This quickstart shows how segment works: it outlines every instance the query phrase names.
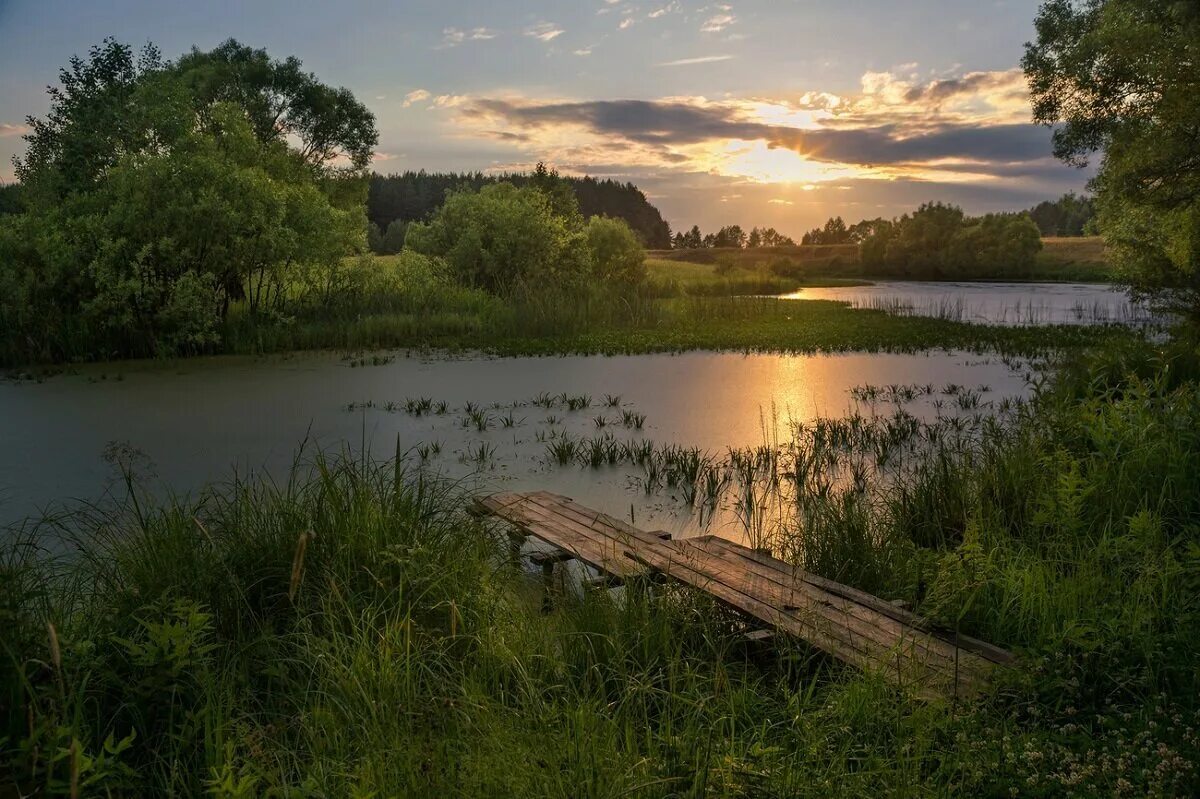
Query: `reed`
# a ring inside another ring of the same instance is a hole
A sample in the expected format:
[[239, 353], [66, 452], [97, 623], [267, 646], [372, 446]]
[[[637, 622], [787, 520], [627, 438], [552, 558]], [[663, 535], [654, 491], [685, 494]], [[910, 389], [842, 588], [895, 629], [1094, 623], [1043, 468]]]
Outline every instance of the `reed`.
[[[715, 454], [633, 440], [555, 438], [565, 464], [600, 455], [640, 465], [655, 493], [693, 479], [699, 508], [724, 476], [756, 541], [802, 567], [907, 603], [945, 626], [1016, 650], [1021, 666], [990, 699], [954, 707], [914, 700], [795, 641], [747, 650], [744, 621], [704, 597], [666, 584], [635, 591], [566, 592], [544, 613], [537, 577], [516, 566], [501, 532], [467, 515], [464, 489], [395, 460], [307, 455], [281, 481], [234, 479], [192, 497], [153, 497], [133, 482], [103, 505], [78, 505], [5, 534], [0, 562], [0, 785], [13, 795], [440, 795], [603, 796], [1122, 795], [1189, 796], [1200, 790], [1200, 679], [1194, 665], [1200, 622], [1196, 520], [1200, 518], [1200, 366], [1194, 349], [1140, 346], [1069, 364], [1005, 419], [987, 412], [923, 422], [895, 413], [789, 426], [759, 446]], [[875, 448], [890, 453], [880, 470]]]

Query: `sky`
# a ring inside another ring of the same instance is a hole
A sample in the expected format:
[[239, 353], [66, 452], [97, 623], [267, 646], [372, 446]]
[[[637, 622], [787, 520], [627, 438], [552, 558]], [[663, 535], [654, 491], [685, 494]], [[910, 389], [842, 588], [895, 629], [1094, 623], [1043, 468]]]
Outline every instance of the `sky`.
[[675, 228], [767, 225], [794, 236], [836, 214], [849, 221], [897, 215], [929, 200], [953, 201], [971, 213], [1020, 209], [1083, 188], [1090, 173], [1059, 164], [1051, 156], [1050, 131], [1031, 124], [1026, 86], [1018, 66], [1024, 43], [1032, 38], [1038, 0], [732, 0], [716, 3], [691, 0], [508, 0], [314, 1], [308, 0], [0, 0], [0, 181], [13, 179], [11, 158], [23, 152], [26, 115], [42, 116], [48, 107], [45, 90], [68, 60], [109, 36], [136, 46], [152, 41], [170, 59], [194, 47], [208, 49], [231, 37], [282, 58], [294, 54], [325, 83], [348, 87], [376, 114], [380, 138], [373, 168], [384, 173], [408, 170], [514, 171], [545, 161], [566, 174], [588, 174], [637, 183]]

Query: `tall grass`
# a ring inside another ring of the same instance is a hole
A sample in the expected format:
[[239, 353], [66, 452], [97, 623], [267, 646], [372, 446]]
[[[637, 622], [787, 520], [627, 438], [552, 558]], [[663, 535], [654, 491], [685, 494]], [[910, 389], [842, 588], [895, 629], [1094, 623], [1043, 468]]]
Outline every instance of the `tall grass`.
[[[743, 643], [744, 621], [691, 591], [663, 586], [606, 593], [577, 591], [564, 579], [552, 611], [543, 612], [539, 584], [515, 564], [499, 531], [465, 515], [462, 491], [394, 461], [314, 457], [283, 482], [233, 480], [194, 499], [152, 500], [136, 490], [109, 507], [82, 507], [4, 537], [0, 577], [0, 790], [16, 795], [627, 796], [1194, 795], [1200, 787], [1195, 642], [1200, 631], [1200, 393], [1196, 351], [1138, 348], [1064, 370], [1026, 407], [958, 444], [908, 454], [902, 484], [831, 487], [821, 502], [807, 494], [805, 513], [781, 521], [781, 552], [797, 562], [893, 598], [905, 598], [944, 624], [1017, 650], [1021, 666], [987, 701], [955, 708], [912, 700], [793, 641], [756, 651]], [[765, 449], [729, 457], [732, 467], [765, 477], [785, 462]], [[704, 482], [704, 454], [681, 452], [672, 457], [677, 478]], [[868, 435], [829, 425], [807, 431], [832, 446]], [[806, 478], [816, 485], [827, 464], [817, 460]]]

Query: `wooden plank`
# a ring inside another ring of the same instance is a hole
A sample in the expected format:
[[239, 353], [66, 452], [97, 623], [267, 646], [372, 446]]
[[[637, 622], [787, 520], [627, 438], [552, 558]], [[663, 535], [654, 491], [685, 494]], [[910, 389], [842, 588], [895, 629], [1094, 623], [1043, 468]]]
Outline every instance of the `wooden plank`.
[[[516, 493], [503, 492], [475, 501], [475, 510], [507, 520], [522, 531], [556, 548], [553, 552], [534, 555], [546, 572], [556, 563], [575, 558], [606, 575], [587, 584], [599, 587], [622, 583], [624, 578], [660, 574], [710, 594], [719, 601], [777, 630], [801, 637], [833, 656], [926, 695], [972, 695], [981, 691], [997, 664], [1012, 662], [1012, 654], [979, 640], [942, 631], [921, 617], [867, 593], [812, 574], [770, 556], [713, 536], [672, 541], [665, 531], [647, 531], [549, 492]], [[760, 629], [748, 634], [748, 640], [764, 640], [772, 631]]]
[[893, 682], [933, 689], [940, 692], [975, 693], [988, 665], [972, 653], [943, 652], [925, 633], [914, 630], [899, 634], [881, 629], [870, 620], [861, 619], [845, 611], [853, 609], [854, 604], [838, 597], [816, 593], [814, 588], [801, 582], [789, 587], [730, 566], [721, 558], [696, 547], [685, 553], [673, 548], [641, 548], [635, 557], [676, 579], [713, 595], [725, 602], [774, 626], [804, 638], [833, 655], [867, 670], [882, 674]]
[[1005, 665], [1013, 663], [1015, 658], [1012, 653], [986, 642], [937, 627], [928, 620], [892, 602], [888, 602], [863, 591], [816, 575], [718, 536], [707, 536], [702, 538], [684, 540], [685, 543], [697, 542], [693, 545], [716, 547], [732, 556], [744, 558], [766, 568], [794, 575], [794, 577], [855, 602], [911, 628], [924, 631], [950, 645], [975, 653], [994, 663]]
[[559, 514], [556, 509], [547, 510], [530, 495], [520, 495], [519, 501], [505, 495], [490, 502], [485, 500], [483, 504], [494, 515], [520, 527], [524, 532], [557, 548], [570, 553], [586, 564], [598, 570], [624, 578], [643, 573], [642, 569], [626, 558], [624, 546], [610, 534], [599, 533], [574, 521], [572, 517]]
[[[867, 607], [792, 577], [792, 569], [785, 570], [753, 563], [754, 580], [749, 580], [765, 595], [774, 595], [785, 603], [790, 595], [794, 604], [802, 598], [830, 610], [822, 613], [832, 624], [841, 624], [872, 641], [886, 650], [904, 637], [914, 649], [914, 654], [929, 659], [929, 664], [950, 675], [963, 670], [977, 676], [985, 676], [991, 668], [976, 661], [974, 653], [956, 651], [954, 645], [931, 636], [919, 629], [908, 627], [883, 614], [879, 614]], [[738, 559], [736, 551], [727, 556], [719, 544], [723, 539], [705, 537], [700, 539], [689, 539], [685, 542], [698, 549], [703, 549], [716, 557], [720, 564], [728, 560], [747, 565], [747, 560]], [[732, 570], [736, 577], [736, 566]]]

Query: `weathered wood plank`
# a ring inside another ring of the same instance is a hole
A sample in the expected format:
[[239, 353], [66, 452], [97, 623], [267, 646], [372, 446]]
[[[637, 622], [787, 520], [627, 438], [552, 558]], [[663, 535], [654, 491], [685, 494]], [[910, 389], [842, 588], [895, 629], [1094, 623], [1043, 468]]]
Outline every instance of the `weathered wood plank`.
[[973, 652], [997, 664], [1006, 665], [1015, 661], [1012, 653], [986, 642], [964, 635], [955, 636], [954, 632], [938, 628], [927, 620], [892, 602], [888, 602], [858, 589], [830, 580], [800, 569], [770, 556], [742, 546], [726, 539], [714, 536], [708, 536], [701, 538], [686, 539], [685, 543], [697, 542], [697, 545], [718, 547], [722, 551], [775, 570], [794, 575], [799, 579], [860, 604], [909, 627], [923, 630], [953, 646]]
[[867, 593], [812, 574], [765, 554], [713, 536], [672, 541], [664, 531], [647, 531], [549, 492], [502, 492], [475, 501], [474, 511], [506, 520], [523, 533], [553, 546], [552, 552], [535, 554], [534, 559], [548, 573], [555, 563], [577, 559], [602, 573], [601, 579], [587, 581], [597, 587], [622, 583], [627, 578], [662, 575], [707, 593], [719, 601], [770, 627], [751, 636], [761, 640], [773, 630], [799, 637], [835, 657], [924, 695], [970, 696], [983, 690], [998, 664], [1012, 663], [1012, 654], [985, 642], [940, 630], [921, 617]]
[[[819, 591], [814, 596], [847, 615], [846, 623], [884, 644], [901, 636], [911, 635], [914, 646], [932, 656], [944, 659], [948, 669], [964, 669], [984, 675], [991, 669], [975, 660], [980, 657], [992, 660], [965, 643], [975, 641], [964, 636], [965, 642], [956, 646], [952, 638], [948, 640], [932, 633], [927, 622], [871, 595], [855, 590], [855, 594], [860, 594], [871, 599], [870, 603], [859, 602], [839, 592], [825, 592], [822, 584], [830, 581], [814, 582], [806, 578], [816, 577], [809, 573], [721, 538], [709, 536], [680, 542], [744, 564], [747, 568], [765, 580], [776, 583], [783, 587], [806, 585]], [[877, 634], [856, 626], [858, 622], [878, 628]], [[907, 624], [896, 617], [905, 614], [917, 623]]]
[[926, 634], [915, 630], [888, 631], [877, 627], [872, 619], [862, 619], [848, 611], [854, 604], [829, 594], [823, 595], [801, 582], [793, 588], [756, 575], [748, 576], [720, 558], [695, 547], [688, 552], [669, 547], [643, 547], [631, 556], [681, 582], [709, 593], [723, 602], [804, 639], [832, 655], [918, 692], [963, 695], [977, 693], [991, 665], [971, 653], [942, 652]]

